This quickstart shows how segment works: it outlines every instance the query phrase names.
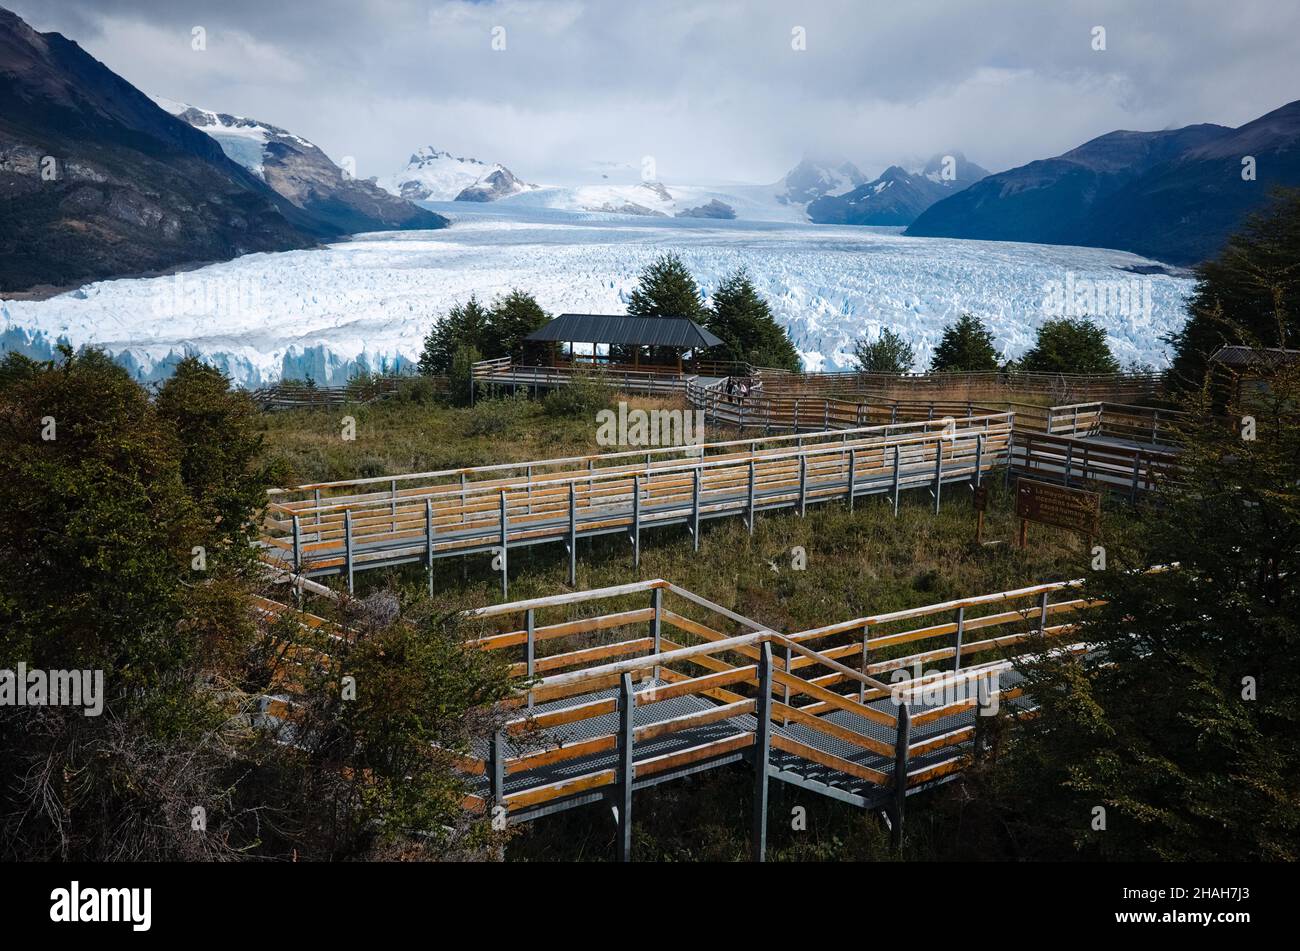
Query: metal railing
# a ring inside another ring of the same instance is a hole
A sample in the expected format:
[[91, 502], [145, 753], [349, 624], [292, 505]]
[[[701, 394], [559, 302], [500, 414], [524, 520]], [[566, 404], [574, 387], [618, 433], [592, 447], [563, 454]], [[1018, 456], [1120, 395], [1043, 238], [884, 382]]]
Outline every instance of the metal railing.
[[802, 515], [810, 504], [841, 500], [851, 507], [859, 496], [891, 493], [896, 513], [901, 491], [923, 487], [932, 494], [937, 512], [945, 483], [979, 482], [996, 467], [1010, 463], [1012, 415], [994, 414], [966, 419], [925, 421], [888, 426], [594, 456], [303, 486], [274, 494], [262, 529], [263, 556], [308, 577], [343, 573], [351, 591], [356, 570], [415, 562], [425, 564], [432, 585], [435, 559], [491, 551], [501, 575], [503, 597], [508, 593], [508, 563], [511, 547], [560, 542], [568, 549], [570, 578], [575, 579], [577, 539], [625, 532], [631, 545], [633, 565], [639, 565], [641, 537], [645, 529], [687, 525], [698, 549], [702, 522], [729, 516], [743, 516], [752, 534], [758, 513], [792, 507]]
[[481, 649], [517, 655], [511, 671], [524, 681], [511, 705], [517, 712], [485, 750], [461, 761], [476, 786], [465, 805], [519, 821], [604, 798], [619, 804], [620, 857], [630, 855], [632, 789], [747, 758], [755, 769], [754, 845], [759, 859], [765, 846], [767, 782], [776, 778], [861, 807], [889, 807], [896, 837], [901, 835], [905, 795], [956, 774], [982, 752], [982, 732], [999, 704], [1021, 701], [1012, 662], [1032, 642], [1061, 638], [1075, 630], [1074, 613], [1099, 604], [1074, 597], [1052, 602], [1053, 595], [1076, 588], [1081, 581], [1049, 583], [858, 618], [786, 635], [660, 579], [470, 610], [465, 616], [500, 624], [501, 630], [472, 642]]

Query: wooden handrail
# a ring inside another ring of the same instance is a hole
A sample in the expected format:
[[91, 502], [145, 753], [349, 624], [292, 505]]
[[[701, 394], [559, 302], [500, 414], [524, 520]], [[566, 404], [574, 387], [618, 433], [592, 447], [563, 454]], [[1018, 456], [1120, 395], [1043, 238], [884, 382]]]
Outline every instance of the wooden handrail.
[[[701, 470], [721, 469], [743, 465], [751, 459], [767, 463], [823, 456], [841, 456], [863, 445], [846, 441], [852, 435], [864, 440], [879, 431], [917, 426], [937, 427], [941, 420], [836, 431], [827, 442], [801, 448], [753, 450], [742, 456], [733, 455], [667, 460], [647, 468], [628, 469], [615, 467], [574, 470], [568, 473], [544, 473], [500, 481], [455, 483], [431, 487], [427, 491], [397, 496], [382, 493], [373, 498], [337, 500], [310, 506], [293, 507], [294, 503], [271, 503], [275, 510], [303, 516], [392, 505], [395, 497], [399, 504], [410, 504], [428, 499], [456, 499], [492, 494], [535, 491], [539, 486], [555, 489], [572, 483], [591, 484], [630, 480], [636, 474], [661, 477]], [[954, 421], [963, 427], [948, 435], [941, 429], [928, 429], [922, 432], [881, 435], [882, 441], [866, 448], [887, 448], [963, 442], [990, 435], [1005, 435], [1008, 430], [996, 428], [1008, 425], [1011, 414], [995, 414], [987, 417], [974, 417]], [[401, 476], [390, 479], [360, 480], [355, 483], [335, 483], [334, 486], [377, 482], [394, 482]], [[647, 453], [633, 451], [610, 455], [643, 456]], [[736, 443], [715, 443], [712, 448]], [[737, 443], [763, 442], [752, 440]]]
[[[820, 433], [787, 434], [709, 442], [690, 445], [623, 450], [612, 452], [494, 464], [329, 482], [310, 483], [268, 490], [268, 496], [272, 497], [289, 493], [333, 489], [354, 486], [377, 485], [421, 479], [446, 478], [475, 474], [529, 468], [537, 469], [555, 466], [684, 453], [705, 454], [710, 450], [732, 449], [736, 447], [814, 439], [843, 439], [846, 435], [867, 434], [878, 431], [939, 424], [941, 420], [919, 420], [841, 430], [830, 430]], [[1009, 417], [1015, 414], [995, 413], [990, 415]]]

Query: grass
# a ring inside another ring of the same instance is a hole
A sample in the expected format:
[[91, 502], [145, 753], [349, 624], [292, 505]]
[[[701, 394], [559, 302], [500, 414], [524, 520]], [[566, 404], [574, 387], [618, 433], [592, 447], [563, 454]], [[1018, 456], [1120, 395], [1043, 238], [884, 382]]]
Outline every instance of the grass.
[[[572, 416], [548, 414], [541, 402], [522, 398], [516, 402], [505, 397], [483, 402], [469, 409], [392, 399], [372, 404], [326, 409], [294, 410], [264, 414], [265, 453], [288, 464], [288, 484], [340, 480], [557, 457], [602, 451], [596, 442], [595, 413]], [[633, 408], [680, 408], [681, 403], [621, 396]], [[345, 416], [355, 419], [355, 440], [345, 441], [342, 437]]]
[[[859, 499], [852, 514], [841, 501], [811, 506], [803, 519], [792, 511], [760, 515], [752, 538], [739, 517], [705, 523], [698, 553], [682, 526], [645, 531], [639, 573], [633, 570], [630, 544], [621, 534], [579, 542], [577, 590], [623, 584], [636, 578], [664, 578], [777, 630], [792, 632], [866, 615], [1074, 577], [1087, 571], [1085, 541], [1067, 532], [1032, 524], [1028, 550], [1016, 550], [1013, 499], [1000, 474], [991, 479], [983, 546], [974, 541], [975, 515], [967, 486], [945, 486], [938, 515], [926, 489], [905, 492], [897, 517], [885, 495]], [[287, 461], [300, 481], [338, 479], [597, 452], [595, 419], [548, 416], [539, 402], [521, 401], [502, 407], [455, 409], [390, 401], [343, 411], [293, 411], [266, 416], [266, 451]], [[748, 858], [750, 773], [737, 766], [637, 793], [636, 857], [661, 860], [727, 860]], [[777, 782], [773, 787], [770, 857], [805, 860], [887, 858], [884, 833], [877, 820], [851, 808]], [[613, 856], [614, 827], [604, 806], [590, 806], [530, 823], [519, 831], [508, 853], [513, 860], [600, 858]], [[566, 551], [558, 543], [510, 552], [510, 600], [568, 592]], [[436, 563], [433, 577], [440, 601], [455, 600], [466, 608], [500, 602], [500, 579], [484, 555]], [[428, 596], [425, 570], [410, 566], [358, 573], [358, 594], [389, 587], [413, 605]], [[942, 857], [950, 808], [930, 803], [954, 796], [948, 791], [917, 801], [918, 824], [915, 848], [926, 857]], [[1142, 525], [1127, 505], [1110, 499], [1103, 504], [1102, 540], [1117, 541]], [[579, 608], [587, 613], [644, 605], [640, 595], [624, 604], [612, 601]], [[346, 444], [338, 436], [343, 415], [355, 415], [357, 440]], [[806, 551], [807, 570], [792, 570], [790, 553], [797, 545]], [[546, 643], [541, 655], [599, 641]], [[791, 829], [795, 808], [806, 809], [806, 830]], [[634, 398], [630, 403], [645, 408], [673, 405]], [[493, 420], [485, 432], [477, 414]], [[610, 641], [627, 636], [607, 631]]]

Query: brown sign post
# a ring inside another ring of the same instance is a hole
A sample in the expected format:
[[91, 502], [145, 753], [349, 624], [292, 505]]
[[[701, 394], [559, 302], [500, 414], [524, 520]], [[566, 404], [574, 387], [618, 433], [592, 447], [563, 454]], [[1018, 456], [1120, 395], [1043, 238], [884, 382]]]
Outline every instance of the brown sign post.
[[1100, 515], [1101, 497], [1099, 493], [1021, 478], [1017, 484], [1016, 513], [1020, 520], [1019, 547], [1023, 549], [1027, 543], [1027, 524], [1031, 521], [1063, 528], [1091, 538], [1100, 535]]
[[984, 520], [984, 513], [987, 507], [988, 490], [986, 486], [981, 485], [974, 488], [973, 501], [973, 505], [977, 514], [976, 535], [976, 544], [982, 544], [982, 535]]

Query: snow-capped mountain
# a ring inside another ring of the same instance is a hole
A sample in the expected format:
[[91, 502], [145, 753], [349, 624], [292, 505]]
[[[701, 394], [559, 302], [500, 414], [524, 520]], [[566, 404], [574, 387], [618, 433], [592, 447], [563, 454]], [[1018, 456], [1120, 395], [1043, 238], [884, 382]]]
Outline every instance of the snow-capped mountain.
[[890, 166], [876, 179], [842, 194], [822, 196], [807, 205], [808, 216], [814, 223], [889, 226], [908, 226], [932, 205], [986, 177], [989, 172], [969, 161], [958, 151], [933, 156], [925, 165], [913, 172], [896, 165]]
[[[527, 204], [540, 204], [557, 210], [596, 212], [611, 214], [656, 217], [671, 217], [681, 210], [677, 198], [662, 182], [646, 181], [630, 184], [605, 184], [543, 189], [527, 200]], [[520, 198], [511, 203], [520, 203]]]
[[315, 149], [314, 144], [284, 130], [249, 118], [211, 111], [156, 95], [150, 95], [151, 99], [167, 112], [184, 120], [216, 140], [226, 155], [264, 180], [267, 145], [274, 139], [284, 139], [302, 149]]
[[910, 170], [935, 183], [947, 186], [954, 193], [992, 174], [988, 170], [967, 159], [962, 151], [952, 150], [948, 152], [935, 154], [921, 168]]
[[539, 188], [518, 178], [501, 164], [489, 164], [475, 158], [459, 157], [426, 145], [413, 154], [404, 169], [379, 183], [392, 194], [414, 201], [491, 201]]
[[0, 7], [0, 220], [0, 293], [39, 286], [74, 286], [86, 281], [158, 270], [253, 252], [307, 247], [340, 236], [341, 230], [293, 205], [226, 155], [215, 141], [161, 109], [142, 92], [58, 32], [38, 33], [13, 12]]
[[713, 219], [779, 222], [806, 222], [802, 206], [785, 205], [777, 201], [770, 185], [735, 184], [691, 185], [653, 181], [630, 181], [623, 183], [608, 181], [600, 184], [569, 186], [549, 186], [507, 198], [501, 203], [510, 208], [546, 209], [568, 212], [659, 218], [709, 218]]
[[455, 200], [462, 201], [489, 202], [537, 188], [537, 186], [522, 182], [506, 168], [500, 166], [480, 180], [466, 187], [456, 196]]
[[779, 203], [791, 205], [805, 205], [821, 197], [841, 195], [868, 182], [868, 178], [851, 162], [843, 160], [817, 160], [806, 157], [775, 185], [775, 197]]
[[153, 95], [155, 104], [216, 140], [223, 152], [298, 207], [310, 211], [348, 233], [401, 228], [437, 228], [446, 226], [447, 219], [389, 194], [371, 181], [359, 179], [338, 166], [315, 144], [286, 130], [254, 119], [209, 110]]

